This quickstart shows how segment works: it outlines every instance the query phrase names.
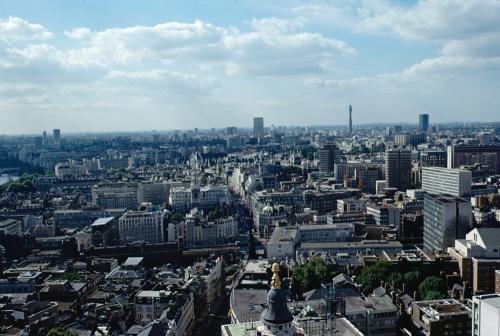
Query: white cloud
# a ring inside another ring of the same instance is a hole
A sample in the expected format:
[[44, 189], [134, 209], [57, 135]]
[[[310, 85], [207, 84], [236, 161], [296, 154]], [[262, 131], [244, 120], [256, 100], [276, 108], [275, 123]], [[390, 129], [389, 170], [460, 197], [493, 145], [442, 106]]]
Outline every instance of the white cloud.
[[196, 94], [198, 95], [202, 93], [207, 94], [211, 92], [216, 88], [219, 87], [218, 81], [214, 78], [176, 72], [163, 69], [153, 69], [155, 70], [129, 72], [121, 71], [110, 71], [105, 77], [106, 80], [112, 80], [121, 85], [126, 85], [128, 80], [136, 83], [141, 82], [141, 88], [156, 84], [169, 89], [170, 92], [174, 92], [178, 94], [191, 95]]
[[75, 28], [70, 31], [65, 31], [64, 34], [65, 35], [69, 38], [72, 39], [80, 40], [90, 36], [91, 32], [91, 30], [85, 27], [81, 27], [79, 28]]
[[252, 28], [256, 31], [260, 32], [273, 34], [282, 33], [286, 33], [295, 31], [303, 27], [307, 22], [307, 20], [303, 18], [285, 19], [278, 18], [274, 17], [264, 18], [261, 19], [253, 18], [250, 23]]
[[54, 35], [43, 26], [39, 24], [31, 23], [18, 17], [9, 17], [6, 19], [0, 19], [0, 40], [8, 41], [19, 40], [32, 40], [49, 39]]
[[139, 64], [147, 62], [159, 62], [163, 64], [189, 64], [200, 69], [222, 68], [230, 75], [238, 74], [263, 75], [293, 75], [311, 72], [316, 73], [330, 70], [335, 58], [340, 55], [354, 54], [355, 50], [344, 42], [323, 35], [319, 33], [295, 32], [306, 22], [300, 18], [287, 20], [274, 18], [251, 20], [254, 31], [243, 32], [233, 28], [220, 27], [198, 20], [192, 23], [169, 22], [152, 26], [137, 26], [125, 28], [114, 28], [96, 32], [81, 27], [65, 35], [82, 39], [80, 47], [64, 50], [45, 44], [9, 49], [9, 53], [26, 62], [44, 59], [59, 63], [65, 66], [104, 67]]
[[412, 6], [386, 6], [383, 12], [373, 12], [359, 21], [358, 28], [363, 31], [382, 31], [386, 30], [394, 32], [404, 38], [414, 38], [434, 40], [462, 39], [476, 36], [480, 34], [500, 30], [498, 20], [500, 16], [500, 2], [496, 0], [426, 0], [418, 1]]

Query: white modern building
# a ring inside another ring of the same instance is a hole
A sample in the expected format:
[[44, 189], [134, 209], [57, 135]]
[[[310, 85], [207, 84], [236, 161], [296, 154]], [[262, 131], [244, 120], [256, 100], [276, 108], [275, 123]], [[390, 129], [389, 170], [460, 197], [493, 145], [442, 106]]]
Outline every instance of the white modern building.
[[456, 197], [466, 197], [471, 195], [472, 176], [472, 172], [464, 169], [451, 169], [440, 167], [422, 167], [422, 189], [427, 192], [434, 194], [447, 194]]
[[120, 217], [119, 222], [119, 236], [122, 244], [138, 241], [144, 241], [150, 243], [159, 243], [164, 241], [162, 214], [158, 211], [148, 212], [150, 211], [129, 211]]
[[387, 204], [380, 204], [382, 205], [375, 204], [371, 204], [366, 207], [367, 214], [372, 216], [374, 221], [376, 225], [386, 226], [393, 225], [398, 228], [400, 224], [400, 209], [395, 206]]
[[487, 294], [489, 295], [474, 296], [472, 300], [472, 336], [500, 336], [500, 294]]
[[282, 227], [277, 227], [273, 232], [268, 242], [267, 247], [267, 256], [269, 259], [284, 260], [287, 258], [291, 259], [295, 259], [295, 249], [298, 243], [299, 236], [296, 228]]
[[342, 200], [337, 200], [337, 213], [355, 213], [362, 212], [366, 211], [366, 201], [364, 200], [352, 199], [340, 199]]
[[82, 162], [78, 162], [73, 160], [66, 162], [60, 162], [55, 165], [55, 176], [59, 178], [74, 177], [78, 177], [83, 176], [88, 174], [88, 170], [86, 165]]

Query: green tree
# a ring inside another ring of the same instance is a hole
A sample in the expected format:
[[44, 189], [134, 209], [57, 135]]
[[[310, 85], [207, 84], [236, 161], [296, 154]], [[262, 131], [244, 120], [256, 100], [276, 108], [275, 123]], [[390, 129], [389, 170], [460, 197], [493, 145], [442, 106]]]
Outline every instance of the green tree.
[[417, 271], [413, 271], [405, 274], [404, 274], [403, 278], [405, 286], [405, 291], [410, 294], [417, 290], [419, 284], [422, 278], [421, 272]]
[[322, 283], [331, 281], [336, 274], [336, 268], [334, 264], [325, 262], [324, 260], [318, 257], [314, 257], [305, 263], [294, 268], [292, 276], [292, 287], [291, 289], [293, 297], [300, 298], [302, 294], [310, 290], [319, 288]]
[[441, 278], [435, 276], [431, 276], [423, 280], [420, 284], [418, 288], [420, 295], [423, 300], [430, 300], [446, 298], [447, 296], [447, 290], [446, 286], [444, 282]]
[[223, 211], [221, 208], [217, 207], [217, 208], [210, 210], [208, 214], [208, 220], [211, 221], [215, 221], [223, 216]]
[[76, 281], [80, 279], [78, 272], [67, 272], [69, 271], [62, 273], [61, 279], [63, 280]]
[[175, 223], [183, 221], [185, 217], [184, 215], [176, 212], [169, 216], [169, 221], [171, 222], [175, 222]]
[[61, 328], [53, 328], [48, 332], [47, 336], [77, 336], [77, 335]]
[[390, 273], [388, 277], [387, 276], [387, 281], [388, 283], [396, 288], [398, 288], [402, 285], [403, 281], [403, 276], [398, 272], [393, 272], [395, 273]]
[[360, 275], [357, 278], [356, 282], [361, 285], [363, 293], [370, 293], [381, 284], [381, 281], [386, 281], [389, 277], [389, 264], [386, 262], [377, 262], [376, 264], [363, 268]]

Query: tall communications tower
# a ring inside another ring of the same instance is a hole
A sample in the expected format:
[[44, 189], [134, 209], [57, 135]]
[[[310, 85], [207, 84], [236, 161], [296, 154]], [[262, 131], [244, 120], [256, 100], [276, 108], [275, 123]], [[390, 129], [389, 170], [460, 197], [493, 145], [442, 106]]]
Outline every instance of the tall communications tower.
[[353, 106], [349, 105], [349, 134], [352, 135], [352, 107]]

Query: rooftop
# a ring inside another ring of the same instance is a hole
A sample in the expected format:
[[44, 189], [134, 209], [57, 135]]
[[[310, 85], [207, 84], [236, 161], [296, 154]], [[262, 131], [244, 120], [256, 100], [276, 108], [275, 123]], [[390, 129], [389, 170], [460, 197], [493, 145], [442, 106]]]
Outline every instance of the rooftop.
[[297, 229], [282, 227], [277, 227], [273, 232], [270, 238], [269, 243], [277, 243], [281, 241], [296, 241]]
[[105, 225], [114, 220], [114, 217], [107, 217], [103, 218], [99, 218], [92, 223], [91, 226], [96, 226]]
[[500, 294], [489, 294], [487, 295], [483, 295], [474, 297], [474, 301], [478, 300], [482, 302], [483, 304], [485, 303], [493, 307], [497, 308], [497, 310], [500, 310]]
[[5, 219], [7, 220], [0, 221], [0, 228], [6, 228], [13, 225], [19, 224], [20, 222], [15, 219]]

